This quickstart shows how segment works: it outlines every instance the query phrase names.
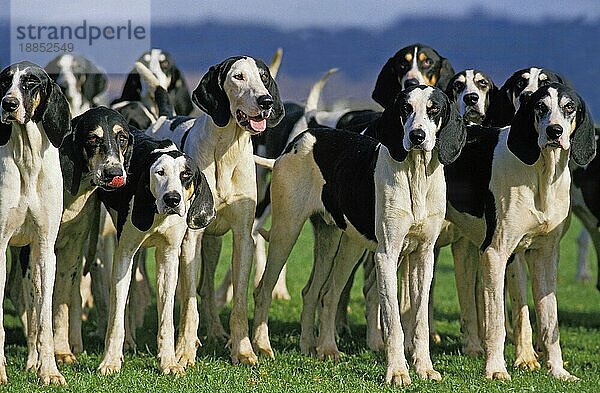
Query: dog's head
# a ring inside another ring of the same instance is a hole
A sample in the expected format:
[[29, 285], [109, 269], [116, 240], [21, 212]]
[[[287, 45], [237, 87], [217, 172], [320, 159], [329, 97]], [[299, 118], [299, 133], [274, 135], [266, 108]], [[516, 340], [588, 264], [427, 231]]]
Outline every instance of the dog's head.
[[70, 132], [70, 123], [71, 117], [68, 104], [58, 85], [54, 82], [42, 68], [30, 62], [18, 62], [0, 71], [0, 122], [0, 145], [5, 145], [10, 138], [12, 123], [23, 125], [31, 121], [40, 123], [49, 140], [55, 147], [59, 147], [62, 143], [64, 136]]
[[550, 83], [541, 87], [530, 96], [520, 107], [513, 120], [508, 138], [508, 148], [523, 162], [530, 165], [536, 162], [540, 155], [542, 149], [557, 149], [570, 150], [571, 157], [575, 163], [581, 166], [586, 165], [594, 158], [596, 149], [595, 132], [592, 119], [582, 98], [571, 88], [560, 83]]
[[280, 98], [277, 86], [264, 62], [247, 56], [229, 58], [217, 65], [211, 67], [192, 94], [192, 100], [196, 105], [210, 116], [217, 126], [225, 127], [232, 118], [242, 128], [253, 134], [259, 134], [267, 128], [277, 125], [284, 116], [284, 108]]
[[474, 69], [467, 69], [454, 75], [448, 84], [446, 92], [451, 101], [455, 102], [458, 108], [459, 113], [467, 123], [482, 124], [486, 118], [487, 112], [496, 93], [497, 89], [491, 78], [481, 71]]
[[445, 89], [450, 79], [455, 73], [449, 61], [432, 48], [421, 44], [413, 44], [400, 50], [385, 63], [377, 79], [375, 87], [371, 97], [385, 108], [393, 101], [399, 91], [411, 86], [422, 85], [434, 86]]
[[187, 223], [190, 228], [197, 229], [205, 227], [214, 219], [215, 215], [213, 196], [205, 177], [193, 160], [188, 156], [181, 152], [169, 141], [162, 141], [150, 153], [145, 160], [140, 178], [137, 185], [132, 212], [132, 222], [140, 231], [146, 231], [153, 225], [154, 217], [153, 211], [159, 214], [176, 214], [183, 217], [187, 214]]
[[565, 80], [559, 74], [544, 68], [530, 67], [515, 72], [509, 77], [500, 89], [504, 96], [512, 106], [513, 113], [517, 111], [524, 102], [536, 91], [541, 87], [554, 82], [565, 83]]
[[106, 90], [107, 82], [107, 78], [104, 72], [98, 68], [95, 64], [83, 56], [70, 54], [63, 54], [58, 56], [47, 64], [45, 69], [51, 78], [58, 84], [69, 103], [71, 110], [73, 116], [77, 116], [87, 109], [98, 104], [97, 97]]
[[443, 91], [435, 87], [419, 85], [407, 88], [399, 93], [390, 107], [385, 109], [378, 125], [378, 138], [388, 149], [393, 158], [398, 161], [403, 161], [409, 151], [414, 150], [432, 151], [437, 145], [439, 161], [446, 166], [457, 158], [466, 140], [465, 127], [457, 111]]
[[128, 122], [117, 112], [104, 106], [90, 109], [72, 120], [72, 138], [66, 138], [61, 150], [69, 159], [61, 161], [65, 188], [76, 196], [83, 173], [89, 173], [91, 177], [91, 183], [109, 191], [122, 187], [127, 182], [127, 173], [134, 145], [134, 137], [130, 132]]

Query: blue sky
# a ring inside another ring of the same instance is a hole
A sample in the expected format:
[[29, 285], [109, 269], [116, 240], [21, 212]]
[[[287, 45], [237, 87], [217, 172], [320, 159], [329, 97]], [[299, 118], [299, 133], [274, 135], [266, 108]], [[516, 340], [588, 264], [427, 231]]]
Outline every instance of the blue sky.
[[199, 20], [212, 19], [235, 22], [262, 23], [274, 25], [284, 28], [292, 28], [316, 26], [325, 27], [353, 26], [377, 29], [399, 17], [413, 15], [428, 16], [437, 15], [460, 16], [475, 10], [501, 16], [539, 22], [550, 17], [559, 18], [581, 18], [587, 21], [600, 22], [600, 0], [493, 0], [489, 1], [471, 0], [438, 1], [410, 0], [270, 0], [224, 0], [216, 1], [178, 0], [171, 2], [160, 0], [152, 0], [152, 14], [154, 22], [190, 21], [195, 22]]

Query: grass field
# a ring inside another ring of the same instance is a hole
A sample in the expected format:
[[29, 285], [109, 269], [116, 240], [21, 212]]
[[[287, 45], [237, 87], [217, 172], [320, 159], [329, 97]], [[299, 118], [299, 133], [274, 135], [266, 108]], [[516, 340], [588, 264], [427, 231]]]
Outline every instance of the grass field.
[[[102, 357], [103, 340], [92, 337], [94, 318], [84, 324], [84, 345], [86, 352], [78, 357], [78, 364], [60, 367], [69, 384], [66, 388], [40, 386], [34, 373], [25, 373], [26, 344], [19, 322], [8, 303], [6, 319], [9, 385], [0, 387], [0, 391], [18, 392], [39, 391], [169, 392], [186, 391], [209, 392], [367, 392], [400, 390], [384, 386], [385, 358], [366, 349], [365, 338], [364, 304], [362, 294], [362, 273], [358, 272], [349, 307], [352, 337], [342, 337], [339, 346], [344, 355], [339, 363], [323, 362], [300, 354], [298, 346], [301, 303], [300, 292], [310, 273], [312, 253], [312, 231], [307, 225], [288, 263], [288, 283], [292, 301], [275, 301], [271, 308], [270, 321], [271, 341], [276, 354], [276, 360], [261, 359], [258, 367], [231, 366], [227, 351], [222, 343], [204, 343], [198, 352], [197, 364], [181, 377], [159, 375], [156, 358], [156, 306], [147, 310], [144, 327], [137, 332], [138, 353], [127, 353], [123, 369], [118, 375], [102, 377], [95, 373]], [[435, 316], [438, 331], [442, 336], [442, 343], [431, 348], [434, 367], [444, 376], [441, 382], [421, 381], [413, 375], [413, 384], [405, 391], [416, 392], [461, 392], [466, 391], [491, 392], [600, 392], [600, 295], [592, 284], [575, 284], [576, 238], [581, 225], [575, 220], [562, 243], [558, 297], [562, 349], [567, 369], [582, 380], [575, 383], [564, 383], [550, 378], [545, 371], [523, 372], [510, 367], [514, 359], [514, 346], [507, 343], [505, 354], [513, 381], [506, 383], [484, 381], [483, 376], [483, 359], [460, 356], [459, 311], [449, 250], [444, 250], [436, 273]], [[218, 275], [220, 281], [230, 259], [227, 236]], [[224, 324], [228, 323], [229, 309], [220, 313]], [[594, 279], [597, 273], [594, 257], [593, 268]], [[249, 315], [253, 312], [252, 300]]]

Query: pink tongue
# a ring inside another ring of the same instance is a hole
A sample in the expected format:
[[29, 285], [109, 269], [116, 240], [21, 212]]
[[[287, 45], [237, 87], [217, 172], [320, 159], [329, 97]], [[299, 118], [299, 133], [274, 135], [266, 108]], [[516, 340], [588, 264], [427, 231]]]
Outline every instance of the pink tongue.
[[251, 119], [249, 120], [250, 122], [251, 128], [256, 131], [262, 132], [263, 131], [266, 129], [266, 120], [264, 119], [257, 121]]
[[121, 176], [115, 176], [108, 185], [112, 187], [120, 187], [124, 185], [125, 183], [124, 178]]

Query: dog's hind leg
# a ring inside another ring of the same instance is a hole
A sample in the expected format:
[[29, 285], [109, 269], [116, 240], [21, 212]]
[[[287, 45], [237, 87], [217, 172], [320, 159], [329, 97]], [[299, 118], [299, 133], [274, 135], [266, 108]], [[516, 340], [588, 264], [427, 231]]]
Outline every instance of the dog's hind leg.
[[301, 316], [301, 324], [300, 347], [303, 354], [309, 354], [314, 353], [316, 346], [315, 333], [314, 335], [316, 311], [321, 290], [330, 272], [334, 257], [338, 248], [342, 231], [335, 226], [327, 224], [319, 214], [311, 216], [311, 222], [313, 227], [314, 239], [314, 262], [309, 280], [302, 291], [303, 305]]
[[355, 277], [355, 274], [362, 262], [362, 257], [355, 265], [340, 295], [336, 310], [335, 327], [336, 335], [343, 335], [352, 336], [352, 333], [348, 319], [348, 311], [351, 292]]
[[320, 322], [319, 335], [317, 349], [317, 354], [320, 359], [331, 359], [335, 361], [339, 360], [340, 355], [335, 340], [335, 322], [336, 312], [340, 297], [355, 267], [360, 261], [365, 249], [356, 239], [344, 234], [341, 239], [339, 247], [333, 259], [331, 271], [320, 293], [321, 302]]
[[201, 305], [207, 325], [207, 340], [214, 341], [226, 341], [228, 337], [219, 318], [219, 313], [215, 302], [214, 293], [215, 272], [221, 251], [222, 245], [222, 237], [204, 234], [201, 239], [201, 268], [200, 287]]
[[382, 335], [378, 288], [374, 260], [374, 253], [368, 252], [365, 257], [363, 265], [364, 275], [363, 294], [365, 298], [365, 315], [367, 326], [367, 334], [366, 332], [367, 345], [369, 349], [376, 352], [384, 349], [384, 344]]

